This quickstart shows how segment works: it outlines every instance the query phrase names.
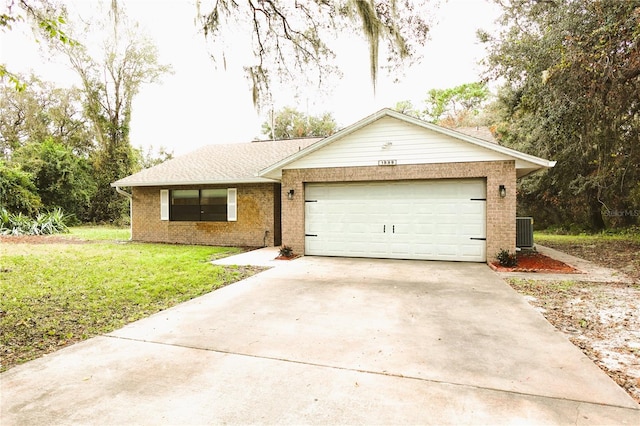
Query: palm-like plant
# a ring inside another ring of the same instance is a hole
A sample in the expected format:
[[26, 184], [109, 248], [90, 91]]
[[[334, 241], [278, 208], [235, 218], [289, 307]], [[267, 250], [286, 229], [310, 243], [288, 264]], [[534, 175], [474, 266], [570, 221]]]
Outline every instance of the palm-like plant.
[[0, 234], [5, 235], [47, 235], [68, 232], [68, 228], [65, 223], [67, 217], [59, 207], [52, 211], [44, 213], [39, 213], [35, 218], [31, 218], [20, 213], [16, 214], [12, 214], [4, 209], [0, 210]]

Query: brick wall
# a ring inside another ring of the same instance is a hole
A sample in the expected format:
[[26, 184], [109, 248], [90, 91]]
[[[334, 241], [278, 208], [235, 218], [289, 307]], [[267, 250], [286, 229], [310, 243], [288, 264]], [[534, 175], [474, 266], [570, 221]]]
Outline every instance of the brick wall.
[[[492, 261], [500, 249], [515, 251], [516, 183], [515, 161], [491, 161], [489, 162], [429, 164], [387, 166], [302, 169], [283, 170], [282, 183], [282, 243], [291, 246], [295, 253], [304, 254], [305, 229], [304, 224], [304, 184], [308, 182], [339, 182], [436, 179], [445, 178], [485, 178], [487, 183], [486, 223], [487, 231], [487, 261]], [[505, 185], [507, 192], [506, 198], [499, 197], [499, 185]], [[285, 193], [294, 188], [295, 195], [293, 200], [288, 200]]]
[[[264, 183], [266, 184], [241, 184], [228, 186], [237, 188], [237, 222], [200, 222], [164, 221], [160, 220], [160, 189], [192, 189], [227, 188], [227, 186], [208, 185], [202, 186], [151, 187], [133, 187], [132, 227], [132, 240], [137, 241], [229, 246], [248, 246], [252, 247], [273, 246], [281, 237], [275, 233], [280, 232], [280, 215], [275, 208], [275, 202], [280, 192], [280, 184]], [[268, 232], [265, 239], [265, 230]]]

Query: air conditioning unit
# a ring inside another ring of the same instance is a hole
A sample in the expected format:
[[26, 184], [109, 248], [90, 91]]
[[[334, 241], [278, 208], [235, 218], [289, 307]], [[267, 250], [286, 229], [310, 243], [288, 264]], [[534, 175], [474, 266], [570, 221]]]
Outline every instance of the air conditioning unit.
[[533, 217], [516, 217], [516, 247], [519, 248], [529, 248], [529, 249], [534, 247], [533, 234]]

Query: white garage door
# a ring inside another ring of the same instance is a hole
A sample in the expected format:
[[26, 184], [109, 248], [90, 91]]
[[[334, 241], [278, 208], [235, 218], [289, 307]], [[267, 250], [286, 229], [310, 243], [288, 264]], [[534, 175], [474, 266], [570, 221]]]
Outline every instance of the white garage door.
[[444, 180], [322, 184], [308, 183], [305, 188], [305, 253], [311, 255], [436, 260], [475, 261], [486, 262], [486, 185], [483, 179], [442, 179]]

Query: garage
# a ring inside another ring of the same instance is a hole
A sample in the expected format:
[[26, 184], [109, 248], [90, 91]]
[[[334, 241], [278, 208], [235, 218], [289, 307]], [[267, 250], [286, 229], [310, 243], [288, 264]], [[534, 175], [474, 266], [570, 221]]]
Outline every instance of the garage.
[[486, 179], [438, 179], [433, 180], [326, 183], [306, 183], [305, 188], [305, 254], [312, 255], [430, 260], [465, 261], [486, 262]]
[[496, 141], [485, 140], [451, 129], [444, 128], [388, 109], [384, 109], [324, 139], [306, 147], [261, 171], [257, 176], [281, 182], [282, 243], [290, 248], [295, 254], [332, 256], [483, 262], [492, 261], [502, 250], [515, 251], [517, 178], [555, 166], [555, 162], [536, 157], [502, 146]]

